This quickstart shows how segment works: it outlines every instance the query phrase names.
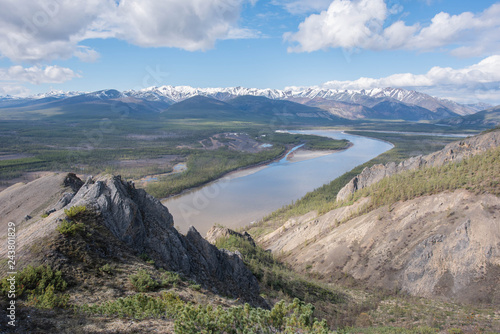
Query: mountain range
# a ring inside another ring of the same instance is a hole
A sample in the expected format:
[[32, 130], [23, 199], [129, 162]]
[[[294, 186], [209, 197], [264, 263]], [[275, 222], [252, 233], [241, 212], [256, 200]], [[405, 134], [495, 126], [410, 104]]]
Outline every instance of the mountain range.
[[[274, 101], [282, 101], [293, 102], [306, 106], [319, 109], [331, 116], [352, 119], [400, 119], [412, 121], [421, 120], [434, 120], [472, 115], [478, 112], [493, 107], [485, 103], [467, 104], [460, 104], [453, 101], [434, 97], [420, 92], [398, 88], [379, 88], [368, 90], [339, 90], [316, 88], [298, 88], [294, 87], [283, 90], [273, 89], [262, 89], [238, 87], [222, 88], [195, 88], [187, 86], [163, 86], [159, 87], [151, 87], [139, 90], [129, 90], [121, 92], [113, 89], [87, 93], [54, 91], [44, 94], [40, 94], [24, 98], [7, 96], [0, 98], [0, 108], [15, 108], [28, 107], [45, 108], [84, 103], [104, 103], [120, 101], [129, 105], [138, 110], [155, 111], [160, 112], [177, 103], [199, 96], [224, 102], [229, 102], [237, 98], [248, 97], [259, 97], [261, 103], [264, 99], [271, 100], [267, 105], [272, 105]], [[237, 103], [240, 108], [248, 109], [252, 106], [243, 106], [240, 99]], [[247, 101], [254, 106], [255, 98]], [[293, 105], [287, 104], [288, 108]]]

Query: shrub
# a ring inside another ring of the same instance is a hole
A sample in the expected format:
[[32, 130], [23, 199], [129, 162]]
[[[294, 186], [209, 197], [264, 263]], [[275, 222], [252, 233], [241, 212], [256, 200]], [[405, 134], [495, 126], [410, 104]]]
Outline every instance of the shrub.
[[68, 294], [56, 294], [55, 289], [53, 285], [49, 285], [44, 289], [42, 293], [37, 295], [33, 293], [28, 297], [28, 305], [34, 306], [39, 308], [48, 309], [56, 308], [57, 307], [62, 308], [67, 307], [69, 296]]
[[139, 292], [143, 292], [152, 291], [158, 287], [158, 282], [154, 280], [146, 270], [140, 270], [135, 274], [133, 274], [129, 276], [129, 280], [130, 282], [133, 286], [135, 290]]
[[138, 319], [143, 319], [147, 317], [154, 317], [158, 318], [163, 316], [174, 317], [177, 311], [184, 306], [184, 302], [178, 297], [170, 293], [163, 292], [159, 297], [154, 297], [143, 294], [142, 293], [131, 296], [120, 298], [116, 300], [106, 302], [100, 305], [86, 305], [81, 307], [80, 310], [86, 313], [117, 316], [122, 317], [128, 317]]
[[105, 273], [111, 275], [112, 273], [112, 269], [111, 267], [108, 263], [104, 265], [99, 268], [99, 270], [101, 273]]
[[448, 330], [448, 334], [463, 334], [463, 331], [461, 329], [457, 328], [451, 328], [449, 329]]
[[174, 272], [164, 271], [163, 273], [162, 271], [160, 278], [161, 282], [161, 286], [164, 287], [174, 286], [181, 281], [181, 278], [179, 274]]
[[86, 211], [86, 207], [84, 206], [74, 206], [68, 209], [64, 209], [64, 212], [68, 218], [72, 219]]
[[271, 311], [260, 308], [254, 308], [248, 305], [226, 308], [219, 306], [215, 308], [210, 305], [194, 305], [184, 302], [176, 295], [164, 292], [158, 297], [149, 296], [144, 294], [139, 294], [104, 303], [100, 305], [82, 306], [80, 310], [87, 313], [142, 319], [149, 317], [159, 318], [164, 317], [175, 319], [175, 333], [181, 334], [194, 333], [311, 333], [325, 334], [329, 332], [325, 321], [319, 321], [312, 316], [314, 309], [312, 305], [303, 303], [296, 299], [292, 303], [278, 302]]
[[56, 230], [62, 234], [66, 236], [73, 236], [78, 232], [83, 231], [85, 227], [83, 223], [76, 223], [65, 219], [57, 226]]
[[[62, 277], [61, 271], [54, 271], [51, 267], [41, 265], [37, 267], [29, 266], [19, 273], [16, 278], [16, 297], [19, 298], [29, 293], [28, 303], [35, 307], [46, 308], [63, 307], [67, 306], [69, 295], [56, 293], [64, 291], [67, 287], [67, 283]], [[10, 288], [10, 284], [5, 277], [0, 283], [0, 287], [2, 294], [6, 295]]]

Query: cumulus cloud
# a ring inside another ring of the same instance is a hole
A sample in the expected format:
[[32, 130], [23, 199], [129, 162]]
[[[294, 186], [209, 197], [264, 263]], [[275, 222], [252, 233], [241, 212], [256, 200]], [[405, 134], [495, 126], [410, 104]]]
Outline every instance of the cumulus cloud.
[[[238, 27], [237, 23], [244, 0], [125, 0], [119, 1], [108, 0], [0, 0], [0, 54], [14, 61], [40, 62], [76, 56], [84, 61], [96, 61], [99, 53], [78, 43], [93, 38], [118, 38], [135, 45], [146, 47], [174, 47], [189, 50], [205, 50], [211, 48], [218, 39], [223, 39], [242, 28]], [[236, 34], [241, 38], [242, 34]]]
[[464, 102], [484, 101], [496, 104], [500, 103], [500, 55], [496, 55], [485, 58], [478, 63], [471, 66], [459, 69], [455, 69], [448, 67], [433, 67], [427, 73], [423, 74], [402, 73], [380, 78], [362, 78], [352, 81], [330, 81], [323, 84], [322, 88], [345, 90], [356, 90], [386, 87], [396, 87], [416, 90], [428, 93], [432, 95]]
[[55, 83], [62, 83], [77, 77], [81, 77], [70, 69], [57, 66], [47, 66], [43, 67], [35, 66], [27, 68], [17, 65], [19, 66], [13, 66], [9, 68], [0, 68], [0, 81], [7, 82], [27, 82], [32, 84]]
[[240, 8], [243, 3], [239, 0], [180, 0], [168, 1], [146, 0], [128, 0], [120, 3], [117, 9], [114, 24], [117, 38], [123, 39], [140, 46], [149, 47], [176, 47], [192, 51], [210, 49], [216, 40], [226, 37], [228, 33], [235, 25], [239, 17]]
[[291, 51], [306, 51], [308, 52], [331, 47], [339, 47], [350, 48], [357, 47], [366, 43], [367, 38], [380, 31], [387, 14], [387, 8], [383, 0], [360, 0], [356, 1], [336, 0], [331, 3], [327, 11], [323, 11], [319, 14], [314, 14], [306, 18], [299, 26], [299, 31], [295, 33], [285, 33], [284, 38], [291, 42], [297, 42], [299, 46], [290, 48]]
[[383, 0], [334, 0], [327, 9], [318, 14], [309, 15], [300, 25], [297, 32], [285, 34], [283, 38], [294, 45], [289, 48], [289, 52], [310, 52], [322, 49], [333, 48], [358, 48], [376, 50], [397, 49], [420, 50], [418, 51], [447, 50], [453, 55], [465, 57], [492, 54], [500, 52], [500, 4], [494, 4], [480, 13], [465, 12], [458, 15], [452, 15], [442, 12], [434, 16], [428, 25], [418, 23], [408, 26], [404, 21], [399, 20], [387, 26], [387, 17], [401, 11], [401, 6], [388, 8]]

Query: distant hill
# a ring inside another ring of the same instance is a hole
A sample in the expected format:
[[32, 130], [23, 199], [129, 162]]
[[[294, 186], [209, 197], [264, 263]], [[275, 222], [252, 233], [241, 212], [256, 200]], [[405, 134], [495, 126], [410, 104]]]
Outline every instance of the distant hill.
[[264, 97], [252, 96], [241, 96], [225, 102], [218, 100], [202, 96], [195, 96], [172, 105], [160, 114], [167, 119], [209, 119], [213, 121], [222, 120], [229, 120], [263, 122], [267, 123], [272, 122], [277, 125], [300, 124], [336, 124], [349, 122], [349, 121], [333, 115], [322, 109], [307, 106], [289, 101], [273, 100]]
[[267, 119], [281, 119], [283, 123], [285, 119], [292, 123], [304, 123], [308, 124], [313, 123], [321, 123], [333, 121], [345, 123], [347, 120], [331, 113], [324, 109], [309, 106], [302, 104], [289, 101], [279, 100], [274, 100], [264, 97], [263, 96], [247, 96], [240, 96], [228, 101], [228, 103], [239, 109], [246, 115]]
[[195, 96], [186, 100], [173, 104], [165, 110], [160, 113], [168, 119], [177, 119], [181, 118], [186, 119], [192, 118], [199, 119], [210, 119], [214, 120], [221, 119], [234, 119], [241, 118], [241, 111], [233, 106], [227, 103], [214, 99], [201, 96]]
[[323, 98], [318, 97], [311, 100], [303, 99], [293, 99], [299, 103], [303, 103], [308, 106], [320, 108], [326, 110], [333, 115], [344, 118], [351, 119], [351, 120], [369, 118], [377, 118], [377, 116], [372, 109], [358, 104], [351, 103], [332, 100], [328, 100]]
[[458, 116], [458, 115], [446, 109], [439, 109], [435, 111], [431, 111], [428, 109], [415, 105], [409, 105], [404, 103], [391, 101], [384, 101], [379, 103], [371, 108], [374, 112], [374, 118], [385, 119], [399, 119], [411, 121], [440, 119], [446, 117]]
[[466, 128], [487, 129], [492, 128], [496, 126], [500, 125], [500, 106], [496, 107], [481, 111], [472, 115], [462, 116], [440, 120], [438, 123], [439, 124], [462, 127]]

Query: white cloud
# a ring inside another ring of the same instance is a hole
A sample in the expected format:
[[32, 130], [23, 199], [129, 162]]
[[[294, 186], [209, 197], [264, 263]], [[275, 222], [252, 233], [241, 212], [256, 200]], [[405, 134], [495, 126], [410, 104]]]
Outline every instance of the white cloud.
[[424, 51], [445, 50], [454, 55], [464, 57], [494, 54], [500, 52], [500, 4], [494, 4], [480, 13], [465, 12], [458, 15], [452, 15], [442, 12], [433, 17], [430, 24], [426, 25], [419, 23], [408, 25], [400, 20], [388, 26], [384, 25], [389, 15], [401, 12], [403, 7], [396, 5], [389, 9], [383, 0], [334, 0], [327, 9], [319, 14], [310, 15], [300, 24], [297, 32], [284, 34], [284, 38], [295, 45], [288, 50], [294, 52], [309, 52], [329, 48], [359, 48], [375, 50], [396, 49], [403, 49]]
[[[225, 39], [239, 29], [246, 31], [237, 25], [242, 5], [246, 0], [107, 0], [0, 0], [0, 55], [15, 61], [39, 62], [75, 56], [84, 61], [96, 61], [99, 53], [78, 43], [93, 38], [116, 38], [125, 40], [132, 44], [145, 47], [174, 47], [192, 51], [210, 49], [218, 39]], [[242, 34], [236, 34], [240, 39]]]
[[29, 89], [23, 86], [7, 84], [4, 84], [0, 82], [0, 97], [3, 96], [8, 96], [6, 95], [24, 97], [29, 96], [31, 92], [30, 91]]
[[387, 14], [387, 8], [383, 0], [360, 0], [354, 1], [338, 0], [334, 0], [326, 11], [323, 11], [319, 14], [312, 14], [299, 25], [299, 31], [295, 33], [286, 33], [284, 37], [287, 41], [300, 43], [297, 47], [288, 49], [294, 51], [305, 51], [309, 52], [321, 49], [340, 47], [348, 48], [352, 48], [365, 45], [367, 40], [380, 31]]
[[328, 8], [332, 0], [274, 0], [272, 3], [276, 5], [284, 7], [289, 13], [294, 14], [302, 14], [306, 13], [322, 11]]
[[0, 54], [14, 61], [21, 61], [36, 62], [71, 57], [78, 49], [78, 43], [86, 37], [89, 31], [93, 31], [100, 19], [101, 15], [111, 9], [112, 5], [109, 1], [91, 0], [87, 1], [53, 0], [24, 0], [20, 1], [10, 0], [0, 0], [0, 6], [2, 10], [0, 14]]
[[242, 28], [235, 28], [228, 31], [227, 36], [223, 39], [245, 39], [260, 38], [264, 36], [258, 31], [252, 29]]
[[478, 63], [471, 66], [459, 69], [455, 69], [448, 67], [433, 67], [427, 73], [423, 74], [402, 73], [380, 78], [362, 78], [352, 81], [330, 81], [323, 84], [322, 88], [345, 90], [356, 90], [386, 87], [395, 87], [418, 90], [432, 95], [451, 99], [462, 102], [475, 102], [482, 101], [496, 104], [500, 103], [500, 55], [495, 55], [486, 58]]
[[47, 66], [43, 67], [35, 66], [27, 68], [18, 65], [7, 68], [0, 68], [0, 82], [28, 82], [33, 84], [54, 83], [62, 83], [80, 76], [72, 71], [71, 69], [57, 66]]
[[174, 0], [168, 1], [146, 0], [130, 0], [119, 3], [114, 20], [116, 37], [126, 40], [136, 45], [147, 47], [176, 47], [192, 51], [199, 50], [205, 50], [211, 48], [216, 40], [226, 37], [229, 32], [236, 24], [242, 4], [241, 0]]

